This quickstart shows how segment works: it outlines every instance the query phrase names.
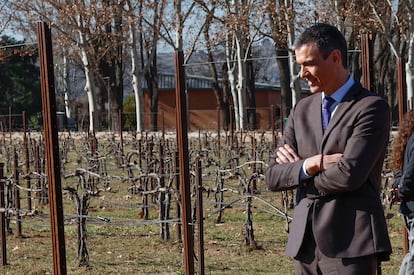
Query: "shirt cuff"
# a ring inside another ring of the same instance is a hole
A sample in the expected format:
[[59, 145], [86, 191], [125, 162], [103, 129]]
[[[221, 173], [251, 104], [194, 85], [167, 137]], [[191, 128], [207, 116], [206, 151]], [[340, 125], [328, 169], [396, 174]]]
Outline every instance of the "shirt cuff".
[[304, 162], [303, 163], [301, 171], [300, 169], [299, 181], [302, 182], [305, 180], [306, 180], [312, 177], [313, 176], [308, 175], [305, 168], [306, 166], [307, 160], [306, 158]]

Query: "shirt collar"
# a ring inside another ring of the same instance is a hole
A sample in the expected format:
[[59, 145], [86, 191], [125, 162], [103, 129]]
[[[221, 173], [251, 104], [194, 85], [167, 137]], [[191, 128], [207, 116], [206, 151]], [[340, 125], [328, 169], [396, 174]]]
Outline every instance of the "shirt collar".
[[[350, 75], [347, 81], [347, 82], [332, 94], [331, 96], [336, 102], [337, 103], [341, 102], [344, 97], [349, 90], [354, 84], [355, 82], [352, 76]], [[325, 96], [325, 93], [322, 93], [322, 98], [326, 97]]]

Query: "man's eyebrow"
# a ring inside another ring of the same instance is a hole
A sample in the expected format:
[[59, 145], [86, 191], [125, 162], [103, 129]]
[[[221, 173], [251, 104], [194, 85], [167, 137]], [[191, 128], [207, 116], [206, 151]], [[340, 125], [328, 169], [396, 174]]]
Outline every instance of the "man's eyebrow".
[[313, 57], [312, 59], [308, 59], [303, 61], [303, 62], [297, 64], [304, 65], [309, 65], [314, 63], [315, 59]]

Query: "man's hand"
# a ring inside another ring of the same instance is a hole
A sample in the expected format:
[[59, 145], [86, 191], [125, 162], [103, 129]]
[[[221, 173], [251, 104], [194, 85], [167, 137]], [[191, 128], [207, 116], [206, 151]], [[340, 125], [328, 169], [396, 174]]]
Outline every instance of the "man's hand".
[[309, 176], [313, 176], [318, 173], [322, 170], [321, 167], [322, 155], [320, 154], [313, 156], [306, 159], [305, 163], [305, 167], [306, 172]]
[[336, 154], [327, 155], [323, 155], [322, 165], [321, 166], [322, 170], [325, 170], [337, 164], [342, 156], [344, 154], [340, 153], [334, 153]]
[[275, 159], [278, 164], [291, 163], [301, 160], [300, 159], [296, 152], [290, 145], [286, 144], [281, 147], [278, 148], [276, 152], [276, 157]]
[[[334, 153], [336, 154], [325, 155], [319, 154], [311, 157], [306, 160], [306, 166], [305, 168], [308, 175], [312, 176], [337, 164], [342, 156], [342, 153]], [[276, 157], [275, 159], [278, 164], [291, 163], [295, 162], [300, 160], [300, 158], [296, 152], [289, 144], [285, 144], [276, 150]]]
[[308, 175], [312, 176], [337, 164], [342, 156], [342, 154], [340, 153], [334, 153], [336, 154], [324, 155], [320, 154], [307, 158], [305, 168]]

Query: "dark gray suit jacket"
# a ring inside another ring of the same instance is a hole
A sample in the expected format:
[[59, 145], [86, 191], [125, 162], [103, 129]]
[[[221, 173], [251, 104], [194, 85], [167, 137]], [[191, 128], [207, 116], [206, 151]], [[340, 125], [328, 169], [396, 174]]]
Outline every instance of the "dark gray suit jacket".
[[390, 113], [387, 102], [375, 94], [363, 89], [360, 83], [356, 82], [338, 106], [325, 132], [322, 131], [321, 112], [321, 94], [315, 94], [300, 100], [291, 112], [285, 128], [283, 137], [279, 145], [288, 143], [295, 148], [301, 160], [295, 163], [279, 164], [272, 158], [266, 173], [266, 182], [271, 190], [278, 191], [296, 188], [300, 185], [299, 176], [305, 158], [322, 153], [325, 154], [344, 153], [338, 164], [318, 174], [306, 183], [306, 196], [295, 207], [286, 250], [286, 255], [295, 257], [299, 251], [306, 227], [308, 213], [312, 213], [312, 225], [315, 239], [321, 252], [330, 257], [356, 257], [378, 253], [381, 260], [387, 260], [392, 251], [382, 204], [380, 197], [381, 185], [381, 172], [389, 137]]

